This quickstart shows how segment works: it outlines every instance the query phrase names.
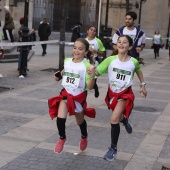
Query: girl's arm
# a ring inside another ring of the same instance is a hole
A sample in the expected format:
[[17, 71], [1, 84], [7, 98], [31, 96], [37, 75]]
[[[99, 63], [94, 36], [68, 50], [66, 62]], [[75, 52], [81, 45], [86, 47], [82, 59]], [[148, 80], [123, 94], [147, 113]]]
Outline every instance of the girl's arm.
[[143, 73], [141, 72], [136, 72], [137, 75], [139, 79], [141, 84], [140, 85], [140, 92], [141, 96], [145, 98], [147, 96], [147, 92], [145, 87], [146, 83], [144, 82]]
[[[88, 83], [87, 86], [89, 90], [92, 90], [94, 86], [96, 77], [95, 77], [95, 67], [91, 65], [91, 66], [90, 65], [88, 69], [87, 72], [90, 75], [90, 79]], [[89, 69], [89, 68], [91, 68]], [[91, 67], [92, 66], [92, 67]]]
[[105, 51], [100, 51], [92, 48], [90, 49], [93, 54], [96, 54], [100, 56], [105, 56]]
[[87, 72], [89, 75], [94, 71], [94, 76], [98, 76], [96, 77], [100, 76], [96, 68], [96, 66], [91, 65], [90, 67], [89, 65]]

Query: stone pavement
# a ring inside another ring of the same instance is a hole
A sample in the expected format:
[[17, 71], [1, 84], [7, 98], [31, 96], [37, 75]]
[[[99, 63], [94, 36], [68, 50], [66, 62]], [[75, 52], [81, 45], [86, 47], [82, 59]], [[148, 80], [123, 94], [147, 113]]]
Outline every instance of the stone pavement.
[[[51, 120], [48, 114], [48, 108], [47, 99], [58, 94], [62, 88], [60, 84], [54, 81], [53, 74], [54, 73], [40, 70], [51, 68], [58, 68], [59, 58], [59, 46], [49, 44], [46, 57], [41, 56], [42, 51], [41, 46], [33, 46], [35, 53], [28, 65], [30, 70], [27, 78], [21, 79], [18, 78], [17, 63], [0, 63], [0, 73], [4, 77], [0, 77], [0, 88], [5, 87], [11, 90], [0, 93], [0, 170], [72, 170], [76, 169], [83, 170], [150, 170], [161, 170], [162, 165], [170, 166], [170, 84], [170, 62], [168, 56], [168, 51], [161, 49], [159, 58], [154, 59], [153, 50], [145, 49], [142, 53], [146, 64], [142, 68], [147, 86], [148, 95], [146, 99], [141, 98], [139, 94], [139, 82], [135, 74], [133, 90], [136, 96], [135, 105], [129, 120], [133, 125], [133, 133], [129, 135], [122, 125], [118, 146], [118, 154], [116, 159], [112, 162], [106, 161], [102, 158], [110, 144], [110, 125], [109, 121], [111, 113], [104, 104], [104, 99], [107, 89], [107, 75], [102, 77], [98, 78], [98, 83], [100, 91], [100, 97], [96, 100], [93, 90], [89, 92], [88, 99], [89, 106], [96, 108], [97, 114], [95, 119], [86, 118], [88, 125], [89, 141], [88, 148], [83, 152], [79, 152], [79, 147], [80, 131], [78, 126], [76, 125], [74, 117], [68, 117], [67, 122], [67, 141], [65, 145], [64, 150], [61, 154], [56, 154], [52, 151], [58, 138], [55, 120]], [[65, 46], [66, 57], [71, 56], [71, 47]], [[112, 52], [109, 50], [108, 55]]]

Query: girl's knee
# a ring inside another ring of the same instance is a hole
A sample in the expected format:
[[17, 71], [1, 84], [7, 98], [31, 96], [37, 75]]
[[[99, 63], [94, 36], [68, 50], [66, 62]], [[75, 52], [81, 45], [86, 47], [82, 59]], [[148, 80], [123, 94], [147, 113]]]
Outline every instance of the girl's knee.
[[115, 124], [119, 123], [119, 119], [115, 117], [111, 117], [110, 122], [111, 124]]
[[119, 123], [122, 119], [123, 118], [123, 114], [119, 114], [113, 113], [110, 119], [111, 124], [115, 124]]
[[84, 114], [82, 113], [75, 113], [76, 121], [78, 125], [81, 125], [84, 121]]
[[84, 122], [84, 118], [83, 120], [78, 120], [76, 119], [77, 124], [80, 125]]

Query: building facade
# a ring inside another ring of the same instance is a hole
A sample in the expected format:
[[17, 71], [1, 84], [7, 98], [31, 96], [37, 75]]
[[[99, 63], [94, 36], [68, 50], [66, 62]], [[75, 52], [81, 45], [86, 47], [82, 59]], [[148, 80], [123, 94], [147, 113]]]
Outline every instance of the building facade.
[[[159, 30], [161, 34], [164, 38], [166, 38], [168, 33], [170, 16], [170, 4], [169, 0], [145, 0], [147, 1], [142, 3], [141, 14], [141, 20], [140, 25], [141, 29], [145, 32], [148, 38], [152, 38], [155, 31], [155, 30]], [[126, 1], [124, 0], [110, 0], [109, 4], [108, 23], [108, 27], [114, 28], [113, 29], [112, 34], [114, 33], [116, 29], [123, 25], [124, 25], [125, 21], [126, 7]], [[138, 21], [140, 12], [139, 9], [141, 8], [136, 8], [135, 6], [136, 2], [140, 3], [140, 0], [130, 0], [130, 10], [134, 11], [138, 14], [138, 18], [136, 22], [136, 26], [138, 26]], [[101, 23], [105, 23], [106, 8], [107, 4], [107, 0], [103, 0], [102, 10], [102, 14]], [[146, 46], [150, 47], [151, 45], [151, 40], [147, 39], [146, 44]], [[164, 42], [166, 41], [165, 39]]]
[[[89, 25], [93, 25], [97, 26], [106, 25], [106, 19], [108, 19], [107, 24], [108, 27], [112, 28], [112, 36], [116, 30], [125, 23], [126, 5], [126, 0], [109, 0], [109, 5], [107, 0], [73, 0], [69, 2], [69, 9], [66, 20], [66, 32], [71, 32], [71, 27], [78, 22], [80, 22], [84, 25], [82, 31], [85, 32]], [[140, 26], [145, 33], [147, 37], [152, 37], [156, 29], [160, 30], [161, 35], [166, 38], [167, 36], [169, 24], [169, 0], [145, 0], [147, 1], [142, 3], [141, 14], [141, 19]], [[60, 25], [63, 2], [62, 0], [33, 0], [35, 1], [30, 0], [29, 5], [29, 28], [33, 28], [37, 29], [40, 21], [45, 17], [46, 17], [51, 25], [54, 32], [59, 32], [60, 28]], [[1, 0], [1, 7], [8, 5], [13, 16], [15, 24], [15, 35], [19, 27], [19, 20], [24, 14], [24, 0]], [[139, 20], [140, 8], [135, 7], [136, 2], [140, 3], [141, 0], [130, 0], [130, 4], [129, 9], [135, 11], [138, 15]], [[4, 13], [2, 10], [0, 13], [1, 24], [2, 24], [1, 28], [3, 27]], [[147, 40], [147, 46], [150, 46], [151, 41]], [[138, 25], [138, 19], [135, 24]], [[101, 2], [101, 7], [99, 6]]]

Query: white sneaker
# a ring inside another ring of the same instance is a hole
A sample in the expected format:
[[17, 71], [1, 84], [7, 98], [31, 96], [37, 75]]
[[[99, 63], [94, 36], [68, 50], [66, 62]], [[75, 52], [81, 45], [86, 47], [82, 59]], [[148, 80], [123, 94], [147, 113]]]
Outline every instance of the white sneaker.
[[22, 75], [20, 75], [19, 78], [26, 78]]

